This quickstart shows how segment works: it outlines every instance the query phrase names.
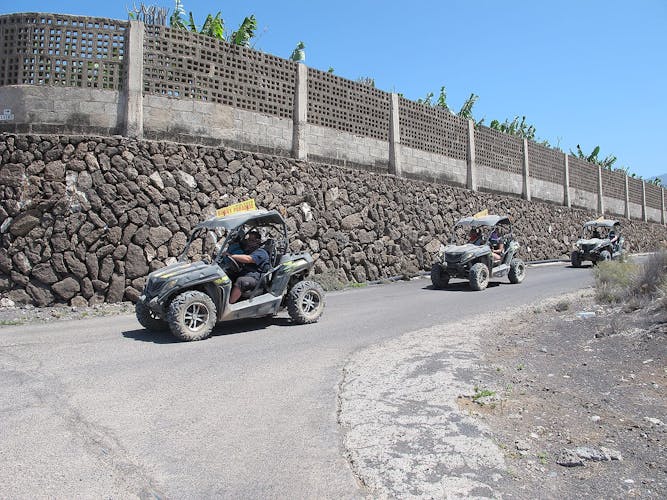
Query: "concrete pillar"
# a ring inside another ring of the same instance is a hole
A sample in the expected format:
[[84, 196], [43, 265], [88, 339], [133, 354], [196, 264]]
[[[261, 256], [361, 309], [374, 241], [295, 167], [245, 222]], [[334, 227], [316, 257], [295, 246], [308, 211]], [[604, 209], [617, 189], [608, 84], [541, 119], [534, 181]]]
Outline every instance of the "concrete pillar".
[[298, 62], [297, 66], [294, 102], [293, 127], [292, 152], [293, 157], [300, 160], [306, 160], [308, 155], [308, 151], [306, 139], [307, 119], [307, 110], [308, 102], [307, 87], [308, 69], [306, 65]]
[[661, 188], [661, 224], [665, 225], [665, 197], [664, 188]]
[[569, 183], [570, 185], [569, 177], [570, 179], [569, 172], [569, 164], [567, 152], [563, 154], [564, 160], [564, 186], [563, 184], [564, 192], [564, 205], [569, 208], [571, 207], [570, 188]]
[[473, 191], [477, 191], [477, 185], [475, 160], [475, 148], [474, 129], [475, 125], [473, 120], [468, 120], [468, 136], [467, 159], [467, 168], [466, 187]]
[[629, 182], [627, 174], [625, 177], [625, 217], [630, 220], [630, 212], [629, 191]]
[[605, 214], [604, 213], [604, 204], [602, 184], [602, 167], [598, 165], [598, 213], [601, 215]]
[[391, 93], [390, 100], [389, 148], [389, 173], [393, 174], [397, 176], [402, 176], [402, 171], [400, 145], [400, 123], [399, 96], [395, 93]]
[[141, 139], [143, 136], [143, 70], [144, 48], [144, 23], [140, 21], [130, 20], [130, 29], [126, 31], [127, 43], [127, 51], [125, 60], [127, 65], [127, 78], [125, 88], [123, 93], [124, 111], [124, 122], [122, 128], [124, 136]]
[[529, 167], [528, 140], [525, 137], [523, 140], [523, 183], [522, 196], [525, 200], [530, 201], [531, 199], [530, 178]]
[[648, 219], [647, 214], [646, 193], [646, 187], [645, 189], [646, 183], [642, 179], [642, 220], [646, 223]]

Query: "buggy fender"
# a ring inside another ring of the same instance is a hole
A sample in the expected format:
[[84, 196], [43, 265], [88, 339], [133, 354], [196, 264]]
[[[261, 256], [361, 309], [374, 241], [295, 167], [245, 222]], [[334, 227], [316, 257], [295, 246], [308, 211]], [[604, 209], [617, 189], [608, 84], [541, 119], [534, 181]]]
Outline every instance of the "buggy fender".
[[308, 254], [296, 255], [294, 259], [284, 262], [277, 267], [271, 285], [271, 293], [276, 296], [282, 295], [286, 289], [291, 277], [309, 271], [314, 261], [312, 257]]

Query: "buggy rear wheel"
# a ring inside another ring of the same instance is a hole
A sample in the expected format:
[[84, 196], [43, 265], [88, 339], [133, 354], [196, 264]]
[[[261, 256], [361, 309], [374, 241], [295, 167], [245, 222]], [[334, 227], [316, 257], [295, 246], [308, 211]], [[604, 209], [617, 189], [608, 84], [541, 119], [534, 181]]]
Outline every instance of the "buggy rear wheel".
[[307, 280], [297, 283], [289, 292], [287, 302], [287, 307], [289, 315], [294, 322], [298, 324], [306, 324], [318, 321], [325, 307], [325, 302], [324, 289], [316, 282]]
[[604, 250], [600, 253], [599, 260], [600, 261], [607, 261], [611, 260], [611, 255], [609, 251], [605, 250]]
[[170, 304], [167, 316], [168, 321], [171, 332], [178, 338], [185, 341], [193, 341], [202, 340], [210, 336], [212, 330], [216, 323], [217, 317], [216, 307], [210, 297], [205, 293], [191, 290], [178, 295]]
[[489, 281], [489, 269], [484, 263], [478, 262], [472, 266], [469, 272], [469, 280], [471, 288], [476, 291], [480, 291], [485, 289], [488, 285]]

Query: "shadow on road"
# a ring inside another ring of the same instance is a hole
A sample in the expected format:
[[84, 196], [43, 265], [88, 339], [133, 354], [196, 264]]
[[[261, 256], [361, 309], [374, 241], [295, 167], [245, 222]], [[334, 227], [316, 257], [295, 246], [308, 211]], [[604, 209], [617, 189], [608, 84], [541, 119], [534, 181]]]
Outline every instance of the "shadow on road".
[[[431, 290], [441, 292], [475, 292], [470, 286], [469, 282], [464, 281], [460, 282], [450, 282], [445, 288], [439, 289], [435, 288], [433, 285], [429, 285], [422, 288], [425, 290]], [[494, 288], [503, 284], [500, 282], [494, 281], [490, 281], [487, 288]]]
[[[282, 327], [292, 325], [291, 319], [283, 317], [270, 317], [264, 318], [239, 320], [220, 323], [212, 331], [211, 337], [227, 335], [258, 332], [272, 326]], [[151, 331], [141, 328], [122, 332], [123, 337], [144, 342], [151, 342], [157, 344], [170, 344], [183, 342], [172, 335], [169, 330], [161, 331]]]

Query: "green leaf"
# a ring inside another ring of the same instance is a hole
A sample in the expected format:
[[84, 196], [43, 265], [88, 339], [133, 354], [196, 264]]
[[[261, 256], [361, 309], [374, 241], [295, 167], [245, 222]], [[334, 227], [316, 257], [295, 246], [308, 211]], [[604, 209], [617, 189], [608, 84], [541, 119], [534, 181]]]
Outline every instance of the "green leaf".
[[188, 26], [189, 30], [193, 32], [197, 32], [198, 31], [194, 20], [193, 14], [191, 11], [189, 14]]
[[242, 46], [249, 46], [249, 42], [255, 35], [255, 31], [257, 27], [256, 17], [253, 15], [245, 18], [243, 22], [237, 31], [232, 34], [232, 38], [231, 43]]

